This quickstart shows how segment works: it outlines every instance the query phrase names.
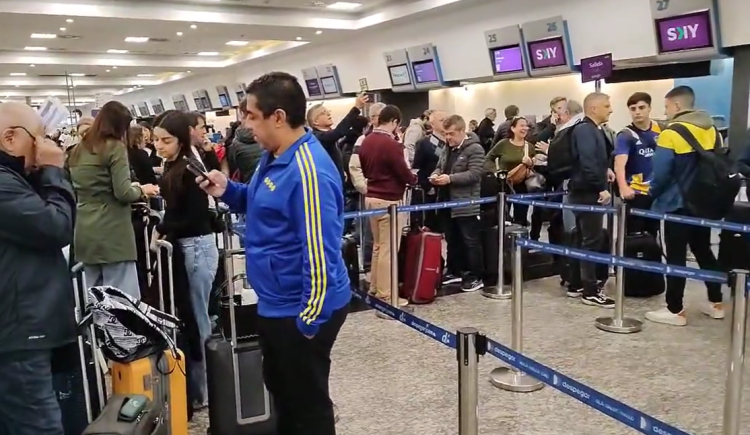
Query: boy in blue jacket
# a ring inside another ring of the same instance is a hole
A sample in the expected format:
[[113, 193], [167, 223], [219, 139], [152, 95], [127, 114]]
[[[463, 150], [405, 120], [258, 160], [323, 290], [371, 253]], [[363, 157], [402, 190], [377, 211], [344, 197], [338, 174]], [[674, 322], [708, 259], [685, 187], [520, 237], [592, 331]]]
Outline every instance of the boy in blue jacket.
[[274, 71], [259, 78], [247, 88], [247, 123], [265, 150], [253, 177], [247, 185], [231, 182], [217, 170], [209, 173], [208, 180], [198, 178], [202, 188], [212, 195], [220, 198], [236, 213], [246, 213], [248, 224], [244, 238], [248, 279], [258, 296], [259, 330], [265, 383], [274, 400], [277, 413], [279, 434], [335, 435], [334, 412], [328, 389], [331, 350], [347, 315], [351, 292], [347, 271], [341, 255], [344, 203], [342, 181], [338, 169], [311, 131], [304, 129], [306, 97], [295, 76]]

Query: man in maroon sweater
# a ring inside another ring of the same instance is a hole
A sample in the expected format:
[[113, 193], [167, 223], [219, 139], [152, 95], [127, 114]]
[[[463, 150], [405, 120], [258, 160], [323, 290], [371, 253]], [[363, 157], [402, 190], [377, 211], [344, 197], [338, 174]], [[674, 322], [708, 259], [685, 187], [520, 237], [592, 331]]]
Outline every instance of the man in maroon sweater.
[[[380, 112], [377, 125], [361, 144], [359, 154], [363, 175], [367, 181], [367, 191], [365, 199], [365, 209], [382, 209], [394, 204], [401, 205], [407, 185], [416, 184], [416, 175], [411, 172], [404, 158], [404, 146], [393, 137], [402, 119], [401, 111], [395, 106], [387, 105]], [[390, 245], [390, 216], [385, 214], [369, 218], [373, 236], [373, 245], [371, 271], [370, 293], [383, 301], [390, 301], [391, 288], [398, 283], [391, 283], [390, 270], [390, 249], [399, 249]], [[399, 214], [399, 228], [405, 226], [405, 219]], [[399, 305], [407, 305], [406, 299], [399, 299]]]

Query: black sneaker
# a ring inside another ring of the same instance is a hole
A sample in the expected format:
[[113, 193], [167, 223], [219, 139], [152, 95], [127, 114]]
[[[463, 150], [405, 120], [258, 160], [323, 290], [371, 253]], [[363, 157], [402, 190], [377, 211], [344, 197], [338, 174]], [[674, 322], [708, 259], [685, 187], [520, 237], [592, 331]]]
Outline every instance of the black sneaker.
[[482, 280], [475, 279], [471, 279], [466, 281], [462, 283], [461, 288], [462, 292], [471, 292], [476, 291], [481, 289], [485, 286], [484, 285]]
[[462, 277], [454, 275], [449, 273], [449, 274], [444, 275], [442, 283], [444, 285], [452, 284], [457, 283], [462, 281]]
[[573, 288], [573, 287], [569, 285], [567, 291], [567, 296], [571, 298], [580, 298], [582, 294], [583, 290], [583, 288]]
[[589, 296], [582, 296], [581, 300], [583, 304], [591, 306], [597, 306], [602, 308], [613, 309], [615, 306], [615, 301], [604, 294], [605, 293], [600, 292], [596, 294]]

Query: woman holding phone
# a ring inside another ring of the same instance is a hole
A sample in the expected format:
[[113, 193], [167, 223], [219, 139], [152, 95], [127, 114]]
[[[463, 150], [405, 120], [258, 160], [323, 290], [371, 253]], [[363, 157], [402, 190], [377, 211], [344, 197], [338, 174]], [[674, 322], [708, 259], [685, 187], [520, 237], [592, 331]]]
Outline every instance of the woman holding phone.
[[[161, 224], [156, 226], [157, 235], [154, 239], [165, 235], [176, 240], [184, 256], [190, 291], [190, 299], [198, 327], [201, 343], [200, 350], [205, 353], [203, 345], [210, 337], [212, 328], [208, 308], [212, 286], [218, 267], [219, 255], [214, 234], [214, 225], [215, 213], [209, 209], [209, 199], [207, 193], [201, 189], [195, 181], [196, 175], [191, 172], [193, 167], [203, 169], [202, 164], [194, 159], [191, 137], [191, 120], [188, 114], [175, 110], [162, 113], [154, 122], [153, 138], [156, 151], [165, 159], [164, 174], [160, 182], [161, 192], [166, 204], [164, 218]], [[190, 397], [195, 398], [194, 410], [204, 409], [207, 405], [207, 391], [205, 358], [194, 358], [195, 362], [190, 372], [189, 387], [191, 391]]]

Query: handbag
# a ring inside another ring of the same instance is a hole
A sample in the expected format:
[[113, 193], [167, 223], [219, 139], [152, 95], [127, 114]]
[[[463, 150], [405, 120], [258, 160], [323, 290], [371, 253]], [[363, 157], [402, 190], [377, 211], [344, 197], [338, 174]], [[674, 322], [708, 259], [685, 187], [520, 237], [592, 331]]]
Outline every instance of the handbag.
[[[519, 184], [523, 182], [528, 178], [530, 174], [531, 168], [522, 162], [508, 172], [507, 178], [509, 183], [514, 186]], [[524, 159], [528, 157], [528, 143], [524, 142]]]

